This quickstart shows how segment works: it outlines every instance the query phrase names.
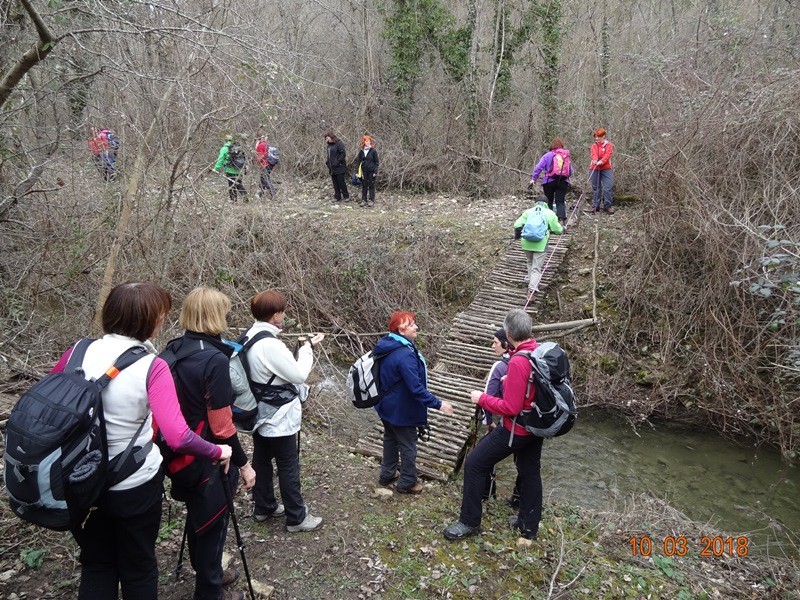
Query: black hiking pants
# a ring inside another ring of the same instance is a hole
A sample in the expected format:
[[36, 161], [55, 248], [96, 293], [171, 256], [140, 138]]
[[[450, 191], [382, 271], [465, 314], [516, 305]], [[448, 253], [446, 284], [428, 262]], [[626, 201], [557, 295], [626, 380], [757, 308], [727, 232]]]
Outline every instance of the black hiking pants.
[[231, 202], [236, 202], [239, 195], [246, 197], [246, 191], [242, 182], [242, 173], [235, 174], [226, 172], [225, 176], [228, 182], [228, 189], [229, 197]]
[[346, 173], [336, 174], [331, 173], [334, 191], [334, 200], [339, 201], [343, 198], [345, 202], [349, 200], [349, 192], [345, 181]]
[[564, 177], [556, 177], [554, 180], [542, 185], [544, 194], [547, 199], [548, 208], [553, 209], [554, 202], [556, 207], [555, 211], [560, 221], [566, 221], [567, 217], [566, 210], [566, 195], [569, 190], [569, 185]]
[[460, 516], [459, 520], [466, 525], [473, 527], [480, 525], [482, 516], [482, 500], [486, 487], [486, 480], [495, 464], [514, 453], [519, 477], [520, 504], [518, 513], [520, 528], [524, 534], [533, 536], [537, 534], [542, 512], [542, 487], [540, 464], [543, 438], [515, 435], [510, 447], [509, 442], [511, 434], [504, 426], [499, 425], [488, 435], [482, 438], [466, 459], [464, 469], [464, 488]]
[[120, 586], [124, 600], [157, 600], [158, 566], [155, 551], [156, 540], [160, 525], [163, 482], [163, 472], [159, 472], [154, 478], [132, 489], [119, 491], [107, 491], [101, 496], [96, 509], [91, 512], [83, 529], [74, 529], [72, 533], [80, 547], [81, 578], [78, 593], [79, 600], [117, 600]]

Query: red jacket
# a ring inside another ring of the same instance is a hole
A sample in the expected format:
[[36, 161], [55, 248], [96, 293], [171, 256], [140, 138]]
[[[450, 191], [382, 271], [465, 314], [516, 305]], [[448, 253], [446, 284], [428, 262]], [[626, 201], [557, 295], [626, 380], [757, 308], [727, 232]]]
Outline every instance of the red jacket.
[[612, 143], [607, 141], [593, 143], [590, 149], [591, 161], [593, 162], [598, 160], [602, 163], [599, 165], [590, 164], [590, 170], [607, 170], [612, 169], [611, 158], [613, 154], [614, 148]]
[[261, 167], [266, 167], [268, 164], [267, 156], [268, 158], [269, 145], [266, 140], [258, 140], [256, 144], [256, 154], [258, 162]]
[[[522, 410], [531, 406], [534, 400], [535, 392], [535, 386], [531, 386], [530, 394], [525, 398], [525, 394], [531, 369], [530, 362], [526, 356], [516, 356], [516, 352], [523, 351], [534, 351], [538, 343], [532, 339], [519, 345], [509, 360], [506, 378], [503, 384], [503, 399], [485, 393], [481, 395], [478, 405], [494, 414], [503, 415], [503, 425], [507, 430], [512, 431], [512, 421], [513, 417], [520, 414]], [[514, 436], [526, 436], [532, 435], [521, 426], [516, 424], [513, 431]]]

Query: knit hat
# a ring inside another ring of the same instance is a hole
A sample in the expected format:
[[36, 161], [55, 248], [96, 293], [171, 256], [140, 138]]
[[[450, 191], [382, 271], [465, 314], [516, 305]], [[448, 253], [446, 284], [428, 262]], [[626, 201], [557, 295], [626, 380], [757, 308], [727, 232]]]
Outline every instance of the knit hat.
[[494, 337], [495, 337], [502, 343], [506, 345], [509, 343], [508, 340], [505, 330], [501, 327], [495, 332]]

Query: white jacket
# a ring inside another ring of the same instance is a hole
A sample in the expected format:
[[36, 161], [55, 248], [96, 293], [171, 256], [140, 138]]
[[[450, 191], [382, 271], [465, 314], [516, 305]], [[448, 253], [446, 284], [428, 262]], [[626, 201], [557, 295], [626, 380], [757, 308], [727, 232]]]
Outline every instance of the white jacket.
[[304, 384], [313, 366], [313, 352], [310, 342], [300, 346], [297, 360], [284, 343], [277, 338], [282, 330], [270, 323], [258, 321], [247, 331], [247, 337], [251, 338], [261, 331], [270, 331], [276, 338], [265, 338], [259, 341], [248, 350], [247, 356], [251, 379], [258, 383], [268, 384], [274, 373], [273, 386], [288, 383], [294, 384], [298, 389], [298, 397], [286, 404], [277, 408], [263, 403], [259, 403], [259, 417], [255, 427], [258, 434], [264, 437], [280, 437], [292, 435], [298, 432], [301, 426], [302, 410], [300, 394], [304, 393]]

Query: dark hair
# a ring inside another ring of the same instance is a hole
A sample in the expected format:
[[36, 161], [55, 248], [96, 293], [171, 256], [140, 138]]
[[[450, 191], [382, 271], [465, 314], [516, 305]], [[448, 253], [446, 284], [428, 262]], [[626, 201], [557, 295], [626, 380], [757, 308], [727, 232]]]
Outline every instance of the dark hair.
[[266, 290], [253, 297], [251, 301], [251, 313], [256, 320], [267, 322], [277, 313], [285, 311], [287, 306], [287, 300], [283, 293], [276, 290]]
[[151, 337], [159, 323], [168, 313], [172, 304], [170, 293], [153, 282], [144, 282], [128, 281], [113, 288], [106, 299], [102, 311], [102, 325], [105, 333], [122, 335], [134, 338], [140, 341], [144, 341]]
[[561, 149], [565, 148], [564, 147], [564, 143], [562, 139], [558, 137], [557, 137], [552, 140], [549, 150]]
[[390, 318], [388, 326], [389, 331], [393, 333], [399, 333], [399, 327], [415, 321], [415, 317], [414, 313], [406, 311], [395, 311]]
[[495, 332], [494, 337], [499, 340], [503, 349], [508, 349], [509, 343], [505, 330], [501, 327]]
[[331, 131], [329, 131], [325, 133], [325, 137], [330, 139], [334, 143], [339, 141], [339, 138]]

